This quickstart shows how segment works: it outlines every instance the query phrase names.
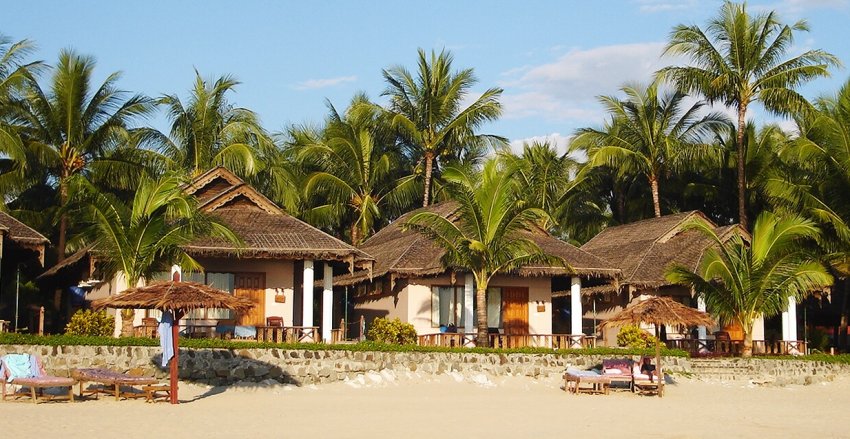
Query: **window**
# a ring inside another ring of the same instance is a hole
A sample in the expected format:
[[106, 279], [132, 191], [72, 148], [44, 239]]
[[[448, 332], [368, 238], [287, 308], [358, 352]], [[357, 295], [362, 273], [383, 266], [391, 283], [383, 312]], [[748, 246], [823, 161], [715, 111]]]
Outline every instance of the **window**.
[[465, 322], [463, 317], [464, 299], [464, 292], [462, 286], [449, 287], [437, 286], [432, 286], [432, 327], [447, 326], [452, 323], [457, 327], [463, 327]]
[[[465, 326], [464, 311], [464, 286], [432, 286], [431, 308], [432, 312], [431, 322], [433, 327], [446, 326], [453, 324], [459, 328]], [[502, 328], [501, 288], [488, 288], [487, 299], [488, 327], [495, 328]], [[477, 305], [473, 298], [473, 325], [477, 324], [476, 313]]]
[[[211, 272], [204, 273], [198, 272], [183, 272], [182, 277], [182, 281], [202, 283], [226, 292], [233, 294], [235, 289], [235, 274], [231, 273]], [[185, 317], [187, 319], [230, 319], [234, 318], [234, 311], [225, 309], [196, 309], [189, 312]], [[157, 281], [162, 280], [171, 280], [170, 272], [158, 272], [153, 275], [151, 280]], [[149, 317], [161, 318], [161, 312], [152, 309], [148, 314]]]

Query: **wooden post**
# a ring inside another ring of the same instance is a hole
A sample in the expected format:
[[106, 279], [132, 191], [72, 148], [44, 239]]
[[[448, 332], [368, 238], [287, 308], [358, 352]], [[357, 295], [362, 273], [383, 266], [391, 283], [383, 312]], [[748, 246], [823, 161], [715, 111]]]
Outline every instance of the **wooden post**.
[[43, 306], [41, 306], [39, 310], [38, 332], [38, 335], [44, 335], [44, 320], [45, 310]]
[[364, 341], [365, 339], [365, 316], [361, 314], [359, 322], [360, 333], [359, 336], [359, 341]]
[[339, 329], [340, 327], [340, 335], [341, 339], [338, 341], [343, 341], [347, 339], [347, 327], [344, 319], [341, 319]]
[[183, 315], [182, 311], [175, 310], [172, 328], [173, 356], [170, 361], [170, 404], [178, 404], [178, 370], [179, 348], [179, 321]]

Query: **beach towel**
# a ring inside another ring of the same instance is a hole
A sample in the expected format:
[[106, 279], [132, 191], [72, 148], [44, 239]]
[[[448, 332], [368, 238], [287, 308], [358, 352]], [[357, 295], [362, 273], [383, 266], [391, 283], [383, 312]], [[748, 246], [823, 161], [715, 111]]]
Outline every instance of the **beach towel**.
[[158, 331], [160, 339], [160, 345], [162, 349], [162, 363], [161, 361], [162, 368], [168, 366], [169, 361], [174, 355], [173, 348], [172, 325], [174, 324], [173, 317], [170, 311], [163, 311], [161, 319], [158, 327]]
[[234, 331], [234, 336], [241, 338], [256, 338], [257, 334], [257, 330], [255, 326], [251, 326], [239, 325], [240, 326], [235, 326]]
[[8, 376], [7, 381], [10, 382], [17, 378], [30, 378], [39, 376], [36, 359], [28, 354], [8, 354], [3, 357], [3, 374]]

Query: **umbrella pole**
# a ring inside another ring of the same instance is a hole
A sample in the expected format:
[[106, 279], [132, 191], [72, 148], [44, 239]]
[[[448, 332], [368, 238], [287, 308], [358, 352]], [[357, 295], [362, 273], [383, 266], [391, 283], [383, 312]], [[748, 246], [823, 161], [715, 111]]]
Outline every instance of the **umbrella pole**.
[[179, 346], [179, 321], [182, 317], [182, 312], [176, 311], [175, 310], [174, 321], [172, 328], [173, 356], [170, 361], [170, 404], [178, 404], [178, 368]]
[[658, 381], [657, 383], [658, 387], [658, 394], [661, 398], [663, 390], [663, 384], [662, 380], [664, 379], [661, 365], [660, 356], [660, 345], [661, 343], [660, 340], [656, 343], [656, 373]]

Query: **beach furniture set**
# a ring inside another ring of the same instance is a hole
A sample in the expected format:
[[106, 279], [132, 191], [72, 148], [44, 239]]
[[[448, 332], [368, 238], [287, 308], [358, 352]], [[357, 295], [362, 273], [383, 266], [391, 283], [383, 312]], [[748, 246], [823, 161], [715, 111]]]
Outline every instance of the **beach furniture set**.
[[656, 377], [652, 378], [648, 375], [641, 373], [637, 363], [629, 359], [611, 359], [603, 361], [601, 371], [591, 370], [583, 370], [568, 368], [563, 375], [564, 381], [564, 390], [569, 393], [576, 394], [580, 393], [601, 394], [608, 394], [612, 383], [625, 383], [627, 388], [631, 391], [643, 395], [654, 395], [663, 396], [663, 377]]
[[[170, 386], [162, 385], [154, 378], [122, 373], [102, 368], [81, 368], [71, 370], [70, 377], [59, 377], [46, 374], [39, 356], [26, 354], [8, 354], [0, 358], [0, 378], [2, 378], [2, 400], [7, 401], [9, 397], [17, 398], [28, 397], [35, 403], [40, 400], [65, 400], [74, 401], [73, 387], [79, 384], [79, 397], [92, 396], [97, 398], [100, 393], [114, 394], [115, 400], [137, 398], [144, 398], [148, 402], [167, 400], [170, 395]], [[45, 392], [49, 388], [68, 389], [66, 393]], [[8, 392], [7, 386], [20, 386], [19, 391]], [[96, 386], [84, 387], [86, 383], [96, 383]], [[26, 388], [27, 392], [20, 391]]]

